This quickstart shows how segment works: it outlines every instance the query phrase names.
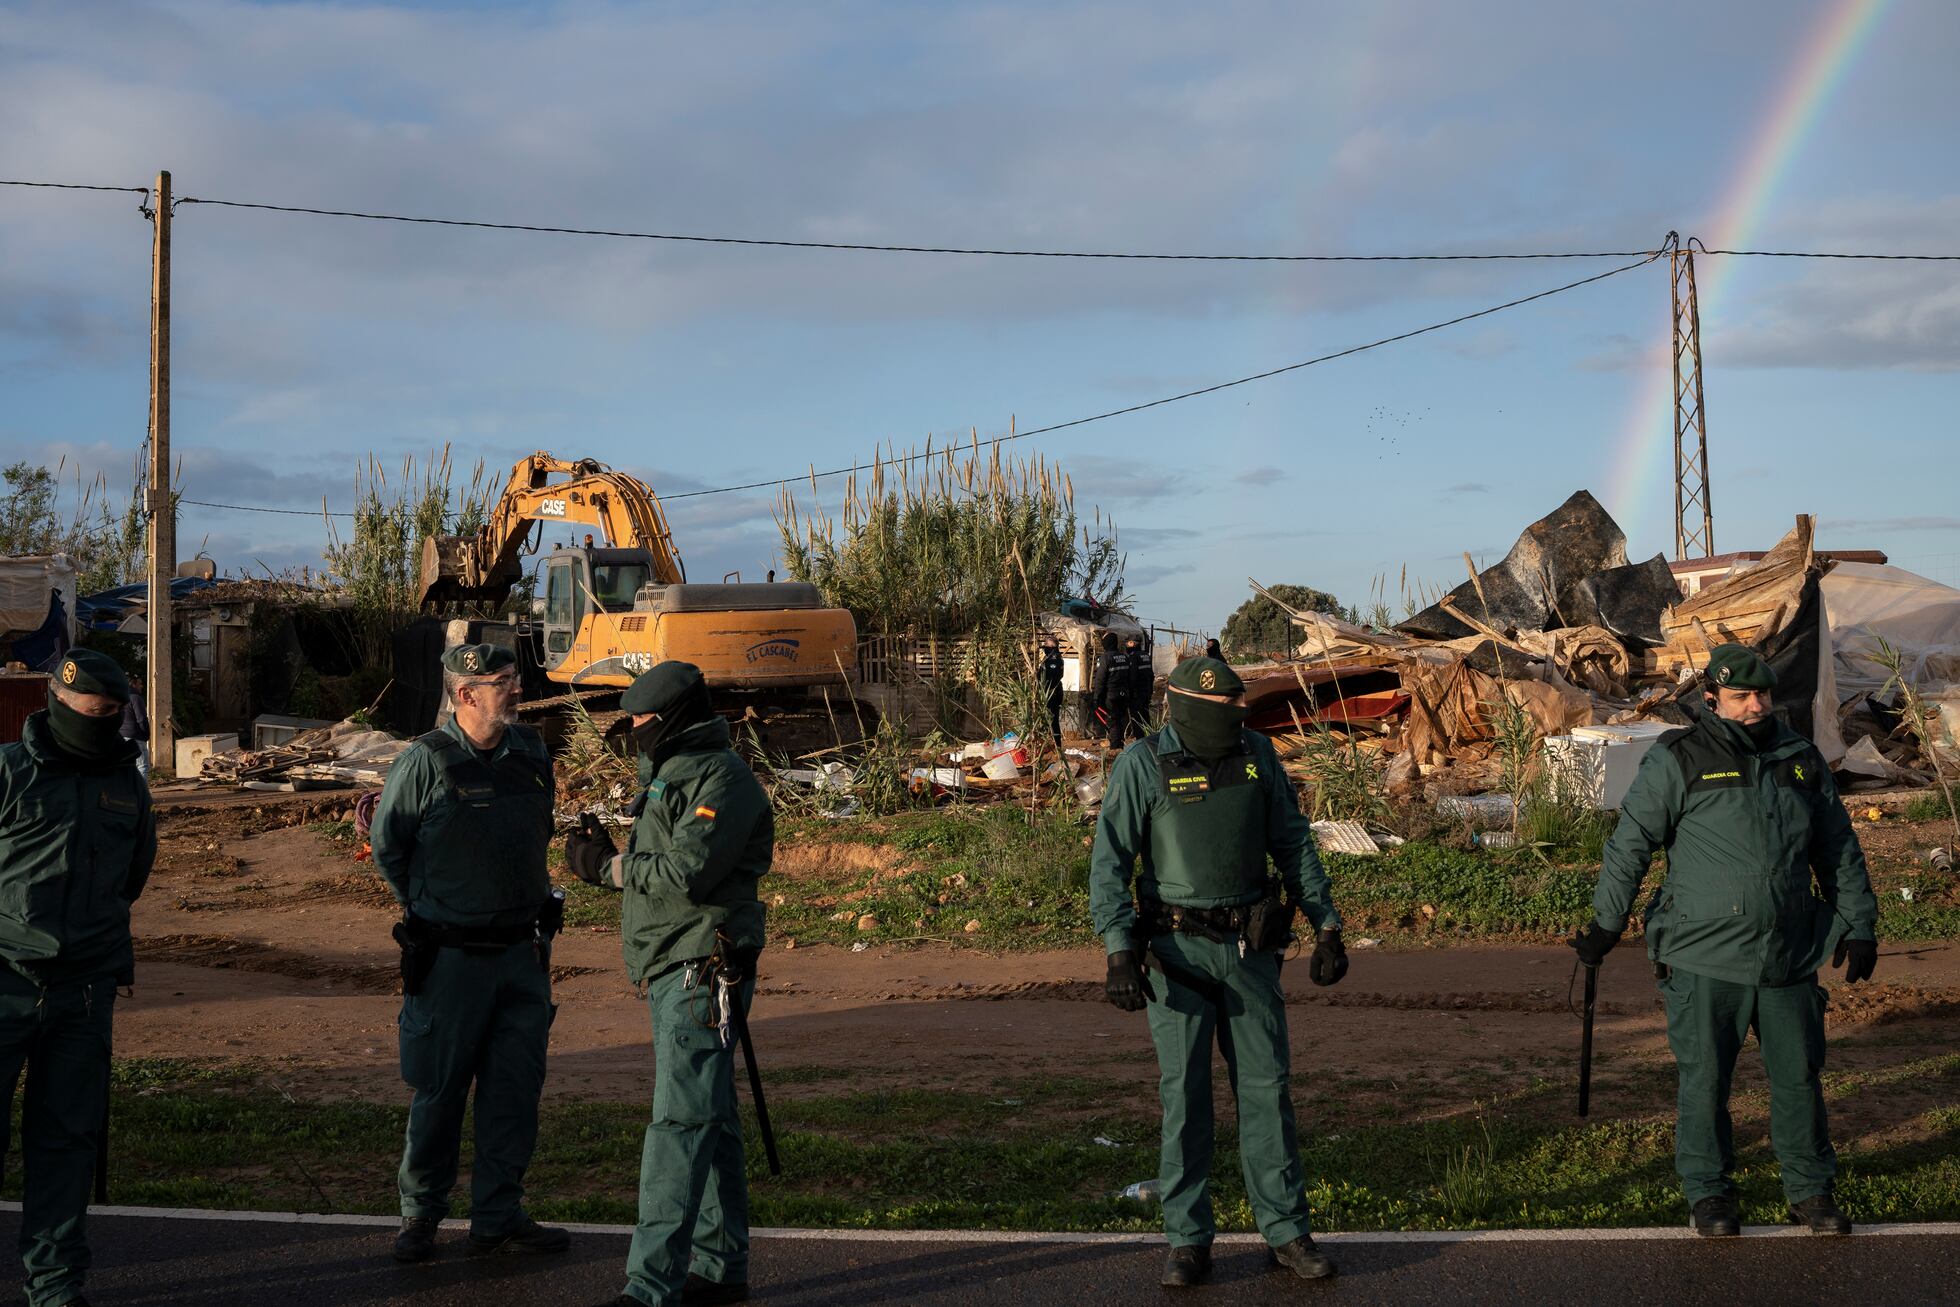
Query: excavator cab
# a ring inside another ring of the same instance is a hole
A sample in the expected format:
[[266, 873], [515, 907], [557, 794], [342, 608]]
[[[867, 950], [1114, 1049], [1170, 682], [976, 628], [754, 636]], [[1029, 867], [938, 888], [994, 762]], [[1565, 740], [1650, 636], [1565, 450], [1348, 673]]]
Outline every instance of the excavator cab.
[[548, 670], [556, 670], [572, 652], [588, 613], [629, 613], [653, 576], [653, 560], [647, 550], [628, 548], [571, 548], [557, 550], [547, 556], [544, 566], [544, 612], [542, 626], [542, 661]]

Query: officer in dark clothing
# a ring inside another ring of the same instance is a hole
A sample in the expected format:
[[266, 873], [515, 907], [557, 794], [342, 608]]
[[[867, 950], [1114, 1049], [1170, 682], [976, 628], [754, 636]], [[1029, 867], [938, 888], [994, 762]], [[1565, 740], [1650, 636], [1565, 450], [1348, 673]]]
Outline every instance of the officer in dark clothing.
[[730, 727], [712, 708], [708, 688], [697, 667], [670, 660], [639, 676], [621, 697], [620, 707], [631, 719], [643, 789], [628, 846], [622, 854], [592, 818], [567, 839], [567, 865], [585, 881], [624, 891], [622, 926], [627, 974], [649, 1001], [657, 1074], [641, 1164], [638, 1222], [628, 1253], [627, 1285], [613, 1303], [620, 1307], [699, 1307], [746, 1300], [749, 1256], [748, 1193], [734, 1081], [736, 1017], [747, 1018], [766, 915], [756, 887], [773, 862], [774, 822], [767, 794], [731, 745]]
[[451, 649], [443, 658], [445, 687], [456, 709], [452, 721], [416, 741], [393, 763], [369, 832], [374, 861], [405, 911], [395, 936], [403, 948], [404, 997], [398, 1024], [402, 1078], [414, 1089], [398, 1180], [403, 1222], [393, 1250], [398, 1261], [417, 1262], [429, 1257], [458, 1172], [462, 1119], [474, 1085], [475, 1139], [469, 1243], [472, 1253], [554, 1253], [569, 1247], [566, 1230], [538, 1225], [523, 1209], [523, 1177], [533, 1154], [553, 1005], [549, 973], [550, 941], [562, 922], [562, 896], [550, 887], [546, 863], [555, 799], [550, 755], [537, 730], [513, 722], [519, 675], [511, 651], [486, 644]]
[[1038, 682], [1049, 717], [1053, 739], [1058, 749], [1062, 743], [1061, 714], [1063, 699], [1063, 680], [1064, 664], [1057, 637], [1051, 631], [1042, 634], [1037, 667]]
[[1218, 661], [1225, 661], [1219, 640], [1215, 637], [1207, 639], [1203, 656]]
[[[1096, 706], [1105, 717], [1109, 748], [1121, 750], [1130, 738], [1133, 712], [1139, 714], [1148, 697], [1147, 690], [1141, 705], [1137, 697], [1139, 651], [1136, 636], [1130, 636], [1125, 647], [1119, 648], [1115, 632], [1105, 632], [1103, 639], [1103, 656], [1098, 668], [1094, 696]], [[1147, 659], [1142, 666], [1148, 676]]]
[[137, 746], [119, 734], [130, 685], [115, 661], [93, 650], [74, 650], [56, 663], [46, 709], [27, 718], [21, 741], [0, 746], [0, 962], [0, 1076], [6, 1087], [0, 1122], [9, 1121], [15, 1092], [26, 1070], [26, 1092], [21, 1114], [24, 1182], [19, 1246], [29, 1307], [86, 1304], [81, 1285], [90, 1263], [84, 1224], [98, 1144], [107, 1117], [113, 1008], [118, 986], [134, 983], [129, 911], [150, 875], [157, 844], [148, 789], [136, 771]]
[[1306, 817], [1268, 739], [1244, 728], [1243, 683], [1228, 665], [1197, 657], [1179, 664], [1169, 677], [1166, 726], [1123, 753], [1111, 770], [1093, 847], [1089, 886], [1093, 923], [1108, 950], [1107, 996], [1122, 1011], [1146, 1010], [1160, 1068], [1162, 1210], [1171, 1248], [1161, 1283], [1174, 1287], [1197, 1285], [1209, 1275], [1215, 1227], [1207, 1184], [1212, 1157], [1212, 1048], [1221, 1050], [1238, 1107], [1240, 1156], [1248, 1198], [1274, 1264], [1309, 1279], [1333, 1274], [1335, 1267], [1312, 1243], [1289, 1079], [1289, 1041], [1279, 974], [1294, 912], [1303, 911], [1318, 934], [1308, 973], [1316, 985], [1335, 984], [1348, 970], [1337, 913]]
[[1847, 984], [1869, 979], [1875, 967], [1877, 905], [1858, 840], [1821, 753], [1770, 713], [1775, 674], [1753, 650], [1727, 643], [1713, 650], [1703, 680], [1705, 709], [1692, 727], [1666, 733], [1642, 761], [1608, 844], [1594, 901], [1595, 920], [1572, 941], [1583, 962], [1595, 967], [1619, 940], [1654, 851], [1666, 850], [1667, 876], [1645, 909], [1646, 937], [1666, 1007], [1669, 1042], [1678, 1066], [1677, 1165], [1697, 1233], [1711, 1237], [1739, 1235], [1729, 1097], [1737, 1055], [1750, 1030], [1756, 1032], [1771, 1089], [1771, 1135], [1791, 1219], [1818, 1234], [1849, 1234], [1851, 1225], [1832, 1196], [1837, 1163], [1829, 1138], [1820, 1076], [1825, 1061], [1824, 994], [1817, 977], [1826, 960], [1845, 967]]
[[1131, 635], [1126, 639], [1126, 655], [1128, 659], [1131, 681], [1130, 698], [1134, 732], [1137, 738], [1142, 738], [1154, 696], [1155, 676], [1151, 651], [1143, 645], [1139, 636]]

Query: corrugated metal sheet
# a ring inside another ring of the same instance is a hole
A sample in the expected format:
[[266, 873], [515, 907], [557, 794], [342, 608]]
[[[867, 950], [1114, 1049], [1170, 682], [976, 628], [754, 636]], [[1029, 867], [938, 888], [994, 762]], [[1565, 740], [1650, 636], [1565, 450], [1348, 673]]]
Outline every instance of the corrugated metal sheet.
[[16, 742], [20, 739], [28, 716], [46, 706], [49, 676], [41, 673], [0, 675], [0, 743]]

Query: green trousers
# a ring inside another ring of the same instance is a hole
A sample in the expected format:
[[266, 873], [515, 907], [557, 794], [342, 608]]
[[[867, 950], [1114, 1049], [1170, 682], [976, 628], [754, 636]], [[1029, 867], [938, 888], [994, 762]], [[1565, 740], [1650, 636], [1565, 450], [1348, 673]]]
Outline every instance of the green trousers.
[[1771, 1093], [1771, 1142], [1780, 1163], [1784, 1192], [1791, 1205], [1832, 1190], [1837, 1161], [1829, 1139], [1820, 1075], [1825, 1061], [1824, 1014], [1827, 997], [1814, 978], [1779, 987], [1742, 985], [1675, 969], [1660, 985], [1665, 1000], [1669, 1042], [1678, 1066], [1677, 1167], [1688, 1203], [1733, 1193], [1733, 1127], [1728, 1105], [1736, 1061], [1747, 1033], [1756, 1031]]
[[5, 1084], [4, 1122], [10, 1121], [15, 1092], [25, 1069], [21, 1144], [24, 1187], [19, 1247], [24, 1269], [24, 1289], [30, 1307], [63, 1304], [78, 1296], [91, 1260], [85, 1237], [85, 1215], [91, 1192], [98, 1135], [104, 1122], [108, 1098], [114, 983], [109, 977], [42, 988], [9, 967], [0, 964], [0, 1078]]
[[1154, 969], [1148, 975], [1155, 994], [1146, 1011], [1160, 1066], [1160, 1096], [1163, 1114], [1160, 1165], [1161, 1198], [1169, 1244], [1210, 1246], [1217, 1231], [1207, 1185], [1214, 1148], [1212, 1048], [1216, 1039], [1238, 1108], [1240, 1160], [1246, 1191], [1261, 1234], [1275, 1247], [1308, 1233], [1309, 1223], [1295, 1118], [1289, 1090], [1289, 1042], [1276, 953], [1239, 954], [1237, 945], [1174, 933], [1152, 939], [1150, 952], [1196, 985], [1182, 982]]
[[548, 976], [533, 943], [526, 941], [489, 955], [443, 947], [419, 995], [404, 997], [399, 1022], [401, 1074], [414, 1091], [398, 1179], [403, 1216], [444, 1219], [457, 1176], [464, 1111], [475, 1087], [475, 1139], [470, 1220], [472, 1233], [487, 1238], [505, 1233], [523, 1220], [523, 1178], [535, 1147], [539, 1100], [545, 1078], [548, 1035], [555, 1011]]
[[[644, 1136], [637, 1226], [629, 1246], [626, 1295], [654, 1307], [678, 1305], [683, 1284], [691, 1271], [715, 1282], [747, 1281], [749, 1248], [748, 1205], [744, 1150], [736, 1104], [734, 1076], [739, 1051], [733, 1042], [724, 1048], [713, 1011], [712, 982], [686, 968], [677, 966], [651, 979], [647, 992], [657, 1065], [650, 1121]], [[753, 977], [739, 989], [739, 1001], [745, 1014], [753, 997]]]

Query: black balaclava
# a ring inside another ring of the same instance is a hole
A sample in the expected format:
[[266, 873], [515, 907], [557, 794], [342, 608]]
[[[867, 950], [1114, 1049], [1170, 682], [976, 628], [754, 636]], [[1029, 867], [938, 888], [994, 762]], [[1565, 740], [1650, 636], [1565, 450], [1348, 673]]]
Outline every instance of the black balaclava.
[[51, 687], [48, 696], [48, 718], [51, 737], [62, 752], [81, 762], [93, 764], [110, 761], [128, 750], [128, 744], [121, 735], [122, 713], [98, 718], [80, 712], [61, 700]]
[[1210, 763], [1240, 751], [1242, 730], [1249, 711], [1243, 703], [1216, 702], [1174, 690], [1167, 693], [1167, 714], [1184, 748]]
[[708, 689], [704, 682], [697, 682], [682, 693], [680, 698], [647, 722], [631, 729], [631, 736], [635, 745], [650, 764], [652, 772], [657, 772], [662, 763], [677, 751], [680, 735], [693, 726], [713, 716]]

